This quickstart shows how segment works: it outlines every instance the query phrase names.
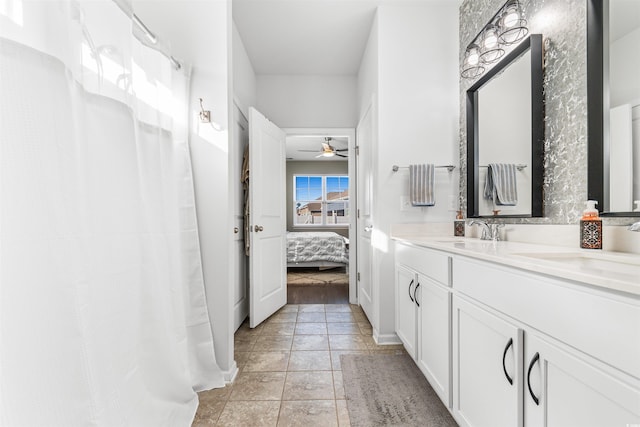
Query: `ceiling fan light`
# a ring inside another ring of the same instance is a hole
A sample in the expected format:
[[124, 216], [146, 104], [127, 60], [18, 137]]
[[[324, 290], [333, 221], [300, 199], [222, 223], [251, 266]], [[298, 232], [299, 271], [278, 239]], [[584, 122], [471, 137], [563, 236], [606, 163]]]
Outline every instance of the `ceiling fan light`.
[[326, 151], [322, 153], [322, 156], [325, 157], [332, 157], [336, 154], [332, 151]]

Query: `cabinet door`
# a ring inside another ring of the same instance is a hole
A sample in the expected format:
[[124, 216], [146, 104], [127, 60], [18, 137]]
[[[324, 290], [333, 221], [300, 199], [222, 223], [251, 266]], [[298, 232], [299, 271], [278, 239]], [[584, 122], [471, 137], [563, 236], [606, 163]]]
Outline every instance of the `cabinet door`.
[[417, 324], [416, 323], [416, 305], [414, 301], [414, 294], [416, 283], [415, 272], [400, 265], [396, 266], [396, 314], [395, 319], [396, 333], [403, 343], [407, 352], [415, 359], [416, 355]]
[[477, 427], [507, 427], [522, 426], [522, 331], [501, 318], [459, 297], [453, 297], [453, 352], [454, 416], [459, 425]]
[[447, 289], [421, 274], [417, 275], [419, 287], [416, 295], [419, 305], [419, 314], [418, 365], [433, 388], [447, 407], [451, 407], [450, 388], [450, 333], [451, 329], [450, 320], [451, 294]]
[[525, 426], [574, 427], [627, 426], [640, 425], [640, 381], [605, 366], [594, 360], [587, 362], [588, 358], [571, 349], [564, 350], [544, 339], [528, 333], [525, 338]]

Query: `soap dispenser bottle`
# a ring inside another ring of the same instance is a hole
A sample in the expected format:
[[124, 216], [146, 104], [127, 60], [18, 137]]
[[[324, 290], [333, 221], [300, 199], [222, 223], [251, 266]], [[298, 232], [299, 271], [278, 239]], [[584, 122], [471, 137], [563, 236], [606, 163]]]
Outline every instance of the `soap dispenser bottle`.
[[602, 221], [599, 216], [598, 211], [596, 208], [597, 201], [593, 200], [588, 200], [586, 203], [587, 208], [584, 210], [582, 218], [580, 222], [580, 246], [584, 249], [602, 249]]
[[465, 220], [463, 219], [463, 215], [462, 210], [458, 210], [457, 213], [456, 218], [454, 221], [454, 236], [460, 237], [464, 237], [465, 235]]

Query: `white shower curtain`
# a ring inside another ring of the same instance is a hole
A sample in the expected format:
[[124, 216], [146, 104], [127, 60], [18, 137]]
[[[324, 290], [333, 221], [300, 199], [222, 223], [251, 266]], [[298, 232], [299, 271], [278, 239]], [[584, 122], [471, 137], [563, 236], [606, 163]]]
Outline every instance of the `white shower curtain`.
[[0, 426], [188, 426], [198, 405], [196, 391], [224, 385], [216, 362], [204, 290], [187, 135], [187, 110], [188, 72], [175, 70], [164, 56], [137, 40], [126, 2], [108, 0], [0, 0]]

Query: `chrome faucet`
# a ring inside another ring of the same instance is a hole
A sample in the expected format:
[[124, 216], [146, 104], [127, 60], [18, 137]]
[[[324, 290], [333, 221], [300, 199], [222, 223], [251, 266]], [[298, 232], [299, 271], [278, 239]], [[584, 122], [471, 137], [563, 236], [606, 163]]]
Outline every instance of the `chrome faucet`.
[[628, 230], [636, 232], [640, 232], [640, 221], [639, 221], [632, 224], [628, 227]]
[[499, 229], [505, 225], [503, 224], [496, 224], [498, 223], [488, 224], [487, 222], [479, 220], [472, 220], [469, 224], [470, 226], [475, 224], [481, 226], [482, 230], [481, 240], [487, 240], [498, 241], [500, 240], [499, 233]]

